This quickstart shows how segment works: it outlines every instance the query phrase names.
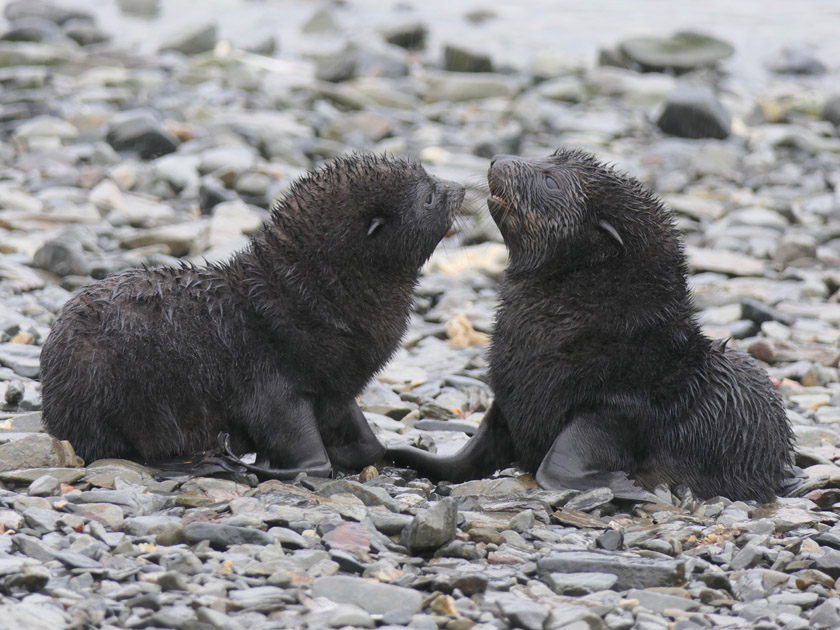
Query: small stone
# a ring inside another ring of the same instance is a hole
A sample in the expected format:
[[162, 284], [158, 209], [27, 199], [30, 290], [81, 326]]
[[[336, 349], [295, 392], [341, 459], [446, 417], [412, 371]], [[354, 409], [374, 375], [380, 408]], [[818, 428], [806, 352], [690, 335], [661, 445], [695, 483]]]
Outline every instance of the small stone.
[[70, 141], [74, 140], [78, 137], [79, 133], [78, 129], [72, 124], [61, 119], [51, 116], [38, 116], [26, 122], [15, 129], [14, 135], [18, 138], [25, 141], [42, 136], [55, 137], [63, 141]]
[[281, 544], [284, 548], [293, 549], [301, 549], [307, 547], [307, 543], [305, 538], [296, 532], [290, 529], [282, 527], [273, 527], [267, 532], [271, 535], [274, 536], [275, 540]]
[[382, 32], [383, 38], [389, 43], [410, 50], [420, 50], [425, 48], [428, 31], [427, 27], [421, 22], [410, 22], [391, 27]]
[[735, 49], [725, 41], [704, 34], [691, 32], [681, 32], [666, 38], [644, 37], [634, 38], [626, 40], [619, 45], [620, 52], [631, 64], [639, 67], [644, 71], [660, 72], [666, 70], [682, 73], [698, 68], [712, 66], [718, 62], [733, 55]]
[[367, 559], [370, 548], [370, 533], [365, 525], [358, 523], [343, 523], [322, 535], [322, 540], [328, 549], [333, 550], [342, 550], [350, 552], [363, 559]]
[[212, 50], [216, 45], [218, 38], [218, 28], [215, 23], [204, 23], [189, 27], [175, 34], [160, 45], [160, 52], [172, 51], [179, 52], [185, 55], [195, 55]]
[[526, 509], [510, 519], [510, 529], [519, 533], [523, 533], [531, 529], [535, 524], [535, 518], [534, 513], [531, 509]]
[[814, 562], [813, 567], [827, 574], [836, 579], [840, 577], [840, 551], [835, 549], [825, 548], [822, 555], [814, 558]]
[[830, 122], [836, 126], [840, 127], [840, 95], [834, 96], [827, 99], [824, 105], [822, 114], [823, 119]]
[[476, 73], [489, 72], [493, 72], [493, 68], [490, 56], [482, 52], [470, 49], [461, 45], [446, 45], [444, 51], [444, 66], [447, 71]]
[[176, 571], [167, 571], [156, 576], [156, 583], [165, 591], [187, 591], [189, 588], [187, 581], [182, 574]]
[[370, 614], [359, 606], [348, 604], [342, 604], [335, 608], [330, 614], [328, 618], [328, 623], [330, 627], [338, 628], [345, 627], [359, 627], [370, 628], [375, 627], [376, 624]]
[[594, 488], [578, 495], [569, 500], [564, 507], [572, 510], [591, 511], [607, 504], [614, 498], [613, 492], [608, 488]]
[[187, 222], [161, 226], [144, 230], [139, 230], [120, 241], [120, 245], [127, 249], [131, 249], [155, 245], [164, 245], [169, 248], [169, 253], [173, 256], [183, 256], [189, 253], [194, 247], [195, 243], [205, 227], [201, 221], [189, 221]]
[[30, 496], [40, 496], [38, 497], [55, 496], [60, 494], [61, 481], [50, 475], [43, 475], [31, 483], [26, 493]]
[[421, 611], [424, 596], [418, 591], [398, 586], [373, 582], [362, 578], [345, 576], [327, 576], [315, 580], [312, 587], [312, 597], [324, 597], [336, 603], [354, 604], [372, 614], [380, 614], [397, 609], [407, 609], [413, 614]]
[[820, 628], [835, 628], [840, 627], [840, 602], [835, 598], [830, 598], [825, 600], [822, 604], [813, 609], [810, 618], [811, 627]]
[[429, 607], [435, 614], [455, 617], [460, 615], [460, 614], [456, 607], [454, 598], [452, 596], [441, 594], [436, 597], [429, 603]]
[[346, 479], [340, 479], [326, 485], [317, 492], [321, 496], [328, 497], [338, 494], [350, 494], [358, 498], [367, 506], [384, 506], [394, 512], [400, 512], [399, 507], [396, 501], [384, 489], [373, 486], [368, 486]]
[[612, 589], [618, 579], [617, 576], [609, 573], [601, 573], [594, 572], [590, 573], [552, 573], [548, 575], [546, 581], [550, 588], [556, 593], [561, 595], [578, 596], [600, 591]]
[[45, 242], [43, 246], [35, 252], [33, 258], [36, 265], [61, 277], [70, 275], [85, 276], [90, 274], [90, 266], [81, 244], [76, 241], [53, 239]]
[[605, 532], [596, 538], [596, 546], [601, 549], [612, 551], [618, 550], [622, 548], [624, 544], [623, 534], [620, 530], [610, 529]]
[[62, 28], [64, 35], [77, 43], [81, 46], [90, 46], [107, 42], [111, 40], [111, 35], [95, 25], [88, 22], [80, 21], [72, 21], [65, 24]]
[[368, 515], [377, 530], [389, 536], [401, 533], [405, 528], [414, 518], [407, 514], [401, 514], [379, 509], [369, 509]]
[[321, 81], [326, 81], [332, 83], [337, 83], [350, 80], [356, 77], [357, 71], [357, 60], [355, 55], [349, 55], [344, 51], [339, 53], [324, 55], [319, 56], [316, 61], [316, 78]]
[[457, 513], [457, 507], [454, 498], [448, 497], [432, 505], [429, 509], [421, 511], [403, 531], [401, 537], [402, 542], [414, 553], [420, 553], [434, 550], [451, 540], [455, 537]]
[[539, 575], [548, 575], [556, 572], [569, 573], [588, 572], [607, 573], [617, 576], [616, 589], [621, 590], [629, 588], [644, 588], [656, 586], [669, 586], [682, 584], [684, 578], [684, 561], [646, 558], [631, 553], [599, 551], [556, 551], [537, 561]]
[[104, 525], [111, 531], [122, 531], [124, 524], [124, 512], [120, 506], [107, 503], [87, 503], [74, 506], [74, 513], [79, 516], [82, 516], [90, 520], [98, 521]]
[[685, 246], [689, 266], [697, 272], [708, 271], [734, 276], [761, 276], [764, 272], [765, 265], [761, 260], [742, 254], [722, 249], [702, 248], [691, 246]]
[[729, 135], [731, 122], [729, 115], [720, 103], [711, 88], [704, 86], [683, 86], [678, 88], [671, 94], [663, 112], [656, 124], [666, 133], [676, 136], [695, 139], [704, 138], [712, 138], [723, 139]]
[[451, 101], [455, 102], [477, 100], [498, 97], [511, 97], [515, 95], [517, 88], [515, 81], [508, 76], [491, 73], [446, 73], [442, 72], [431, 75], [428, 80], [428, 87], [425, 97], [428, 102]]
[[332, 7], [325, 6], [318, 9], [306, 20], [302, 27], [302, 32], [308, 34], [326, 34], [339, 32], [340, 30], [333, 13]]
[[286, 607], [291, 599], [294, 595], [281, 588], [274, 586], [257, 586], [242, 590], [233, 590], [228, 592], [228, 598], [235, 604], [243, 609], [267, 613]]
[[56, 530], [58, 521], [61, 517], [61, 514], [52, 509], [44, 509], [32, 507], [24, 510], [22, 514], [25, 520], [26, 526], [34, 530], [40, 534], [45, 534]]
[[60, 441], [53, 437], [45, 434], [34, 434], [10, 443], [0, 444], [0, 471], [9, 471], [24, 468], [47, 467], [74, 467], [78, 465], [79, 461], [69, 442], [65, 441]]
[[227, 189], [217, 180], [211, 177], [204, 177], [201, 181], [199, 189], [199, 207], [202, 214], [209, 214], [213, 211], [215, 207], [223, 203], [236, 201], [237, 196], [234, 192]]
[[654, 612], [662, 613], [666, 610], [676, 610], [691, 611], [696, 610], [700, 607], [701, 603], [684, 597], [680, 597], [650, 590], [631, 589], [626, 596], [627, 599], [634, 599], [638, 600], [640, 605]]
[[10, 471], [0, 472], [0, 481], [16, 484], [31, 483], [42, 476], [47, 475], [54, 477], [61, 483], [66, 484], [74, 484], [85, 476], [86, 470], [82, 468], [42, 467], [18, 469]]
[[251, 528], [212, 523], [192, 522], [183, 529], [188, 544], [195, 544], [207, 539], [213, 547], [219, 549], [225, 549], [231, 545], [244, 544], [271, 545], [275, 539], [265, 532]]
[[179, 143], [178, 139], [162, 125], [156, 114], [150, 110], [134, 110], [120, 113], [112, 118], [106, 137], [107, 142], [117, 151], [130, 151], [137, 152], [142, 159], [153, 159], [174, 152]]
[[10, 381], [7, 385], [4, 397], [6, 404], [13, 406], [17, 406], [24, 398], [25, 392], [25, 388], [23, 384], [20, 380], [15, 379]]
[[477, 573], [464, 575], [458, 574], [453, 576], [450, 583], [453, 589], [459, 589], [465, 596], [469, 597], [475, 594], [485, 592], [489, 583], [489, 579], [485, 576]]
[[117, 4], [120, 10], [124, 13], [141, 17], [150, 18], [156, 17], [160, 11], [160, 0], [117, 0]]
[[740, 570], [756, 566], [763, 557], [763, 552], [754, 545], [747, 545], [736, 554], [732, 559], [729, 566], [734, 570]]
[[549, 612], [547, 607], [539, 603], [517, 598], [515, 599], [506, 599], [499, 599], [498, 605], [502, 612], [508, 619], [514, 627], [526, 630], [543, 630], [545, 620], [547, 619]]
[[825, 74], [827, 70], [825, 64], [816, 57], [812, 51], [805, 47], [801, 46], [783, 48], [776, 57], [768, 63], [769, 69], [776, 73], [783, 74], [804, 75], [817, 76]]

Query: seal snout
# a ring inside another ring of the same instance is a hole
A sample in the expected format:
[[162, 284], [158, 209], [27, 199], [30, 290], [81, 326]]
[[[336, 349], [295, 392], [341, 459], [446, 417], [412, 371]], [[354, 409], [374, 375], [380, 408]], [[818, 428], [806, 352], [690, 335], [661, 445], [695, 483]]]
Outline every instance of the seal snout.
[[494, 156], [491, 160], [491, 164], [488, 174], [488, 181], [490, 192], [490, 197], [488, 200], [488, 208], [492, 214], [508, 212], [510, 210], [511, 202], [507, 184], [512, 178], [512, 172], [515, 168], [516, 164], [519, 160], [514, 156], [501, 154]]
[[457, 207], [459, 207], [463, 201], [465, 194], [465, 187], [455, 181], [442, 180], [439, 184], [439, 188], [450, 202]]

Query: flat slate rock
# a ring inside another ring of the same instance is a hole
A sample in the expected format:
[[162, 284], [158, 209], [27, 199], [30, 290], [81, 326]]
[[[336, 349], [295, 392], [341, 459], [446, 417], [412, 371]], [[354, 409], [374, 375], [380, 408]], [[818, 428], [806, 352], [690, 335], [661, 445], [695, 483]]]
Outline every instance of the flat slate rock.
[[616, 576], [615, 590], [623, 590], [631, 588], [647, 588], [657, 586], [674, 586], [684, 584], [686, 580], [685, 571], [685, 563], [677, 560], [644, 558], [635, 554], [601, 551], [560, 551], [552, 553], [537, 562], [538, 572], [544, 580], [553, 573], [568, 573], [591, 572], [612, 574]]
[[223, 549], [236, 544], [252, 544], [267, 545], [275, 542], [274, 537], [258, 529], [213, 523], [193, 522], [185, 527], [184, 533], [189, 544], [194, 544], [203, 540], [208, 540], [213, 547]]
[[394, 585], [378, 583], [355, 577], [341, 576], [327, 576], [315, 580], [312, 589], [312, 597], [324, 597], [336, 603], [354, 604], [373, 614], [380, 614], [397, 609], [406, 609], [415, 614], [421, 611], [423, 603], [423, 596], [419, 591]]
[[628, 39], [619, 44], [619, 50], [624, 57], [644, 71], [656, 71], [671, 70], [678, 73], [686, 72], [697, 68], [713, 66], [718, 62], [732, 56], [734, 52], [733, 46], [724, 41], [705, 34], [690, 32], [681, 32], [668, 37], [641, 37]]

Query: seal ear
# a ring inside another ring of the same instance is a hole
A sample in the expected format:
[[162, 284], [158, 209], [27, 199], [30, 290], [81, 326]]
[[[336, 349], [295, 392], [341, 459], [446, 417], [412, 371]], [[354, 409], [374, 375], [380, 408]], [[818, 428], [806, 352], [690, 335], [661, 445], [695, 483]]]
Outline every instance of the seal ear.
[[620, 244], [623, 249], [624, 245], [623, 240], [614, 226], [605, 220], [600, 220], [598, 224], [600, 228], [601, 228], [606, 232]]
[[381, 217], [374, 217], [371, 221], [367, 233], [368, 236], [372, 236], [378, 229], [384, 225], [385, 219]]

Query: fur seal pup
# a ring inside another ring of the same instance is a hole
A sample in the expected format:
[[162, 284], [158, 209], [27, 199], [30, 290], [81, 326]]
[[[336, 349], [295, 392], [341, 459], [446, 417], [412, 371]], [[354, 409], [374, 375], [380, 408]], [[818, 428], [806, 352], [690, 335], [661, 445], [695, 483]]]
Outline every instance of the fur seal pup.
[[772, 500], [791, 473], [792, 434], [782, 402], [763, 370], [747, 355], [704, 337], [693, 314], [683, 247], [669, 211], [641, 184], [581, 152], [561, 150], [542, 160], [496, 155], [489, 170], [489, 209], [509, 249], [510, 263], [503, 281], [490, 354], [490, 379], [496, 399], [475, 436], [455, 455], [442, 458], [408, 446], [389, 450], [393, 461], [437, 478], [459, 481], [482, 476], [516, 461], [545, 488], [612, 486], [619, 497], [638, 498], [639, 484], [648, 490], [661, 483], [686, 484], [699, 499], [722, 494], [733, 499]]
[[55, 323], [41, 353], [43, 422], [51, 434], [71, 442], [86, 461], [112, 456], [146, 462], [189, 456], [216, 448], [218, 434], [228, 433], [233, 453], [258, 452], [257, 466], [269, 466], [272, 477], [291, 478], [301, 472], [324, 476], [336, 468], [354, 470], [379, 460], [384, 452], [354, 400], [396, 348], [406, 328], [419, 270], [449, 229], [465, 193], [460, 185], [430, 176], [419, 163], [398, 159], [356, 155], [336, 160], [296, 181], [249, 246], [225, 264], [127, 271], [88, 286], [69, 301]]

